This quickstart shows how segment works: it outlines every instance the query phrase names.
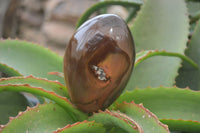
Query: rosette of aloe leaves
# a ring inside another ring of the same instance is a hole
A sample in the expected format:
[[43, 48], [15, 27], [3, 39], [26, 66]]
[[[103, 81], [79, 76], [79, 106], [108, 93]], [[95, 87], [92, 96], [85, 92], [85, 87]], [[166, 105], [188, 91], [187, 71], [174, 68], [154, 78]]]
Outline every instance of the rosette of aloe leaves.
[[[199, 93], [200, 71], [198, 68], [200, 64], [200, 20], [200, 2], [196, 0], [122, 0], [102, 0], [87, 10], [82, 16], [77, 23], [77, 30], [68, 44], [66, 44], [66, 49], [65, 58], [61, 57], [52, 51], [34, 43], [15, 39], [0, 39], [0, 70], [5, 77], [0, 79], [0, 132], [5, 133], [38, 133], [49, 132], [78, 133], [76, 132], [93, 133], [132, 133], [136, 132], [143, 133], [162, 133], [174, 131], [179, 132], [200, 132], [200, 91]], [[105, 15], [107, 7], [113, 5], [120, 5], [124, 7], [128, 10], [129, 14], [125, 21], [115, 15]], [[88, 20], [91, 15], [97, 11], [101, 14], [104, 14]]]

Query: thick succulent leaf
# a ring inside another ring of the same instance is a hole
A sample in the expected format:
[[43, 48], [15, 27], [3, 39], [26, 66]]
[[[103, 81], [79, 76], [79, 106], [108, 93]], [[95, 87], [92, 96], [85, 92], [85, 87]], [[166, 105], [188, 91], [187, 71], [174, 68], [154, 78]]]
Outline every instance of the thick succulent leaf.
[[156, 56], [167, 56], [171, 57], [170, 56], [174, 57], [178, 57], [183, 60], [190, 64], [191, 65], [196, 68], [198, 68], [198, 65], [189, 58], [186, 56], [185, 56], [182, 54], [172, 52], [168, 52], [164, 50], [161, 51], [157, 50], [145, 50], [147, 51], [142, 51], [136, 54], [135, 64], [134, 68], [135, 67], [143, 61], [151, 57]]
[[131, 22], [132, 22], [132, 20], [136, 17], [138, 10], [139, 12], [140, 7], [133, 7], [135, 8], [128, 9], [129, 14], [128, 15], [125, 21], [126, 21], [127, 24]]
[[0, 63], [0, 71], [3, 72], [5, 73], [3, 74], [5, 74], [9, 77], [18, 76], [22, 76], [18, 71], [13, 69], [13, 68], [10, 67], [5, 64]]
[[200, 4], [199, 0], [195, 1], [196, 0], [186, 0], [188, 9], [188, 12], [192, 15], [196, 14], [199, 10], [200, 12]]
[[0, 124], [6, 124], [8, 121], [10, 116], [16, 116], [19, 111], [24, 111], [28, 105], [27, 101], [23, 95], [16, 92], [2, 92], [4, 93], [0, 93]]
[[100, 123], [102, 123], [106, 129], [108, 131], [106, 132], [114, 133], [118, 131], [122, 133], [142, 133], [142, 129], [138, 126], [136, 122], [127, 116], [121, 113], [113, 112], [111, 112], [107, 110], [104, 112], [100, 111], [99, 113], [96, 113], [87, 120], [91, 121], [95, 120], [95, 122]]
[[[162, 123], [166, 122], [168, 123], [164, 123], [168, 125], [170, 130], [177, 131], [187, 131], [192, 132], [197, 130], [200, 132], [199, 128], [195, 128], [191, 131], [191, 127], [197, 127], [196, 125], [198, 124], [200, 128], [200, 101], [199, 103], [200, 96], [200, 92], [198, 91], [193, 91], [189, 89], [182, 89], [175, 87], [170, 88], [162, 87], [158, 87], [158, 88], [136, 89], [134, 91], [130, 92], [126, 92], [120, 96], [115, 104], [118, 103], [123, 103], [123, 101], [130, 102], [131, 102], [133, 99], [135, 103], [140, 104], [138, 103], [143, 103], [144, 107], [147, 108], [157, 116]], [[171, 128], [171, 126], [173, 122], [173, 126]], [[191, 123], [187, 125], [186, 126], [187, 123]]]
[[110, 5], [119, 5], [129, 7], [136, 7], [136, 9], [140, 9], [138, 8], [142, 3], [143, 5], [143, 0], [104, 0], [100, 2], [99, 2], [96, 4], [95, 4], [88, 9], [81, 17], [77, 23], [77, 27], [76, 25], [77, 29], [82, 24], [95, 12], [102, 8], [106, 7]]
[[78, 120], [83, 120], [88, 117], [87, 116], [87, 115], [80, 111], [75, 108], [74, 107], [67, 98], [63, 97], [60, 96], [55, 93], [56, 92], [51, 91], [47, 91], [41, 88], [36, 87], [32, 87], [27, 84], [19, 85], [13, 85], [9, 84], [7, 85], [0, 85], [0, 92], [9, 91], [22, 92], [26, 92], [31, 93], [36, 95], [45, 97], [53, 101], [62, 107], [67, 111], [68, 111], [68, 112], [73, 119], [77, 121]]
[[[134, 68], [135, 66], [135, 68], [141, 63], [147, 59], [151, 57], [158, 56], [169, 56], [176, 57], [180, 58], [188, 63], [194, 67], [194, 69], [196, 69], [197, 71], [198, 65], [196, 63], [186, 56], [185, 56], [182, 54], [171, 52], [167, 52], [164, 50], [146, 50], [144, 51], [144, 50], [142, 51], [137, 53], [136, 56]], [[133, 89], [135, 85], [132, 83], [135, 77], [134, 72], [133, 70], [132, 73], [127, 86], [126, 85], [126, 90], [131, 90]], [[141, 82], [140, 81], [143, 83], [145, 81], [141, 80], [137, 82]], [[169, 67], [171, 67], [170, 65]]]
[[[136, 51], [157, 49], [162, 50], [160, 49], [165, 49], [166, 51], [180, 53], [182, 55], [186, 47], [187, 37], [189, 33], [189, 20], [187, 14], [187, 10], [185, 2], [182, 0], [145, 0], [145, 1], [131, 28], [131, 32], [132, 32], [136, 47]], [[180, 65], [181, 60], [176, 58], [162, 57], [154, 57], [139, 64], [137, 68], [135, 68], [133, 73], [134, 79], [128, 84], [127, 88], [135, 88], [136, 86], [140, 88], [144, 88], [150, 86], [156, 87], [160, 85], [171, 86], [174, 84], [178, 69]]]
[[10, 118], [10, 120], [8, 124], [4, 126], [1, 126], [2, 130], [1, 133], [46, 133], [44, 132], [48, 133], [56, 130], [59, 128], [61, 128], [68, 124], [71, 124], [75, 122], [70, 116], [68, 112], [58, 105], [53, 103], [48, 103], [50, 104], [36, 105], [38, 106], [31, 108], [29, 106], [25, 112], [19, 112], [18, 116], [17, 116], [14, 118]]
[[[185, 132], [190, 133], [199, 133], [200, 131], [200, 122], [198, 121], [186, 120], [178, 119], [180, 120], [168, 119], [161, 119], [162, 122], [166, 124], [170, 127], [171, 131], [178, 131], [182, 133], [187, 133]], [[176, 133], [178, 132], [174, 132], [172, 133]]]
[[28, 76], [26, 77], [16, 77], [6, 78], [0, 79], [0, 85], [4, 85], [9, 84], [15, 85], [28, 84], [33, 87], [39, 87], [43, 88], [43, 89], [48, 91], [52, 91], [61, 96], [69, 98], [69, 95], [67, 90], [65, 86], [60, 83], [56, 81], [50, 81], [46, 79], [38, 78], [36, 78], [32, 76]]
[[[59, 56], [51, 51], [43, 47], [29, 42], [17, 40], [0, 40], [0, 62], [1, 64], [5, 64], [9, 67], [11, 67], [18, 71], [21, 75], [28, 76], [32, 74], [33, 76], [42, 78], [46, 78], [50, 80], [58, 80], [62, 83], [64, 84], [64, 79], [54, 75], [50, 75], [47, 73], [54, 71], [62, 72], [63, 70], [63, 59]], [[6, 67], [5, 69], [0, 69], [0, 71], [5, 72]]]
[[197, 12], [193, 15], [190, 17], [190, 22], [191, 24], [197, 22], [200, 18], [200, 11]]
[[138, 123], [138, 125], [142, 128], [144, 133], [169, 133], [168, 126], [161, 123], [155, 115], [151, 113], [148, 109], [144, 108], [142, 104], [135, 104], [134, 102], [128, 103], [124, 102], [123, 104], [116, 104], [116, 106], [112, 109], [116, 110], [118, 110], [123, 113], [124, 113], [128, 116], [132, 118], [134, 121]]
[[[190, 66], [185, 62], [183, 62], [183, 66], [184, 67], [180, 68], [178, 77], [176, 79], [176, 85], [180, 87], [184, 87], [189, 86], [191, 89], [198, 90], [200, 89], [200, 69], [195, 69]], [[193, 35], [191, 40], [188, 45], [189, 48], [186, 50], [185, 54], [192, 59], [200, 66], [200, 33], [200, 21], [199, 21]]]
[[200, 17], [200, 2], [198, 1], [194, 1], [189, 0], [185, 1], [187, 2], [188, 11], [190, 15], [190, 20], [191, 18], [190, 23], [193, 23], [197, 21]]
[[61, 129], [59, 129], [53, 133], [82, 133], [80, 132], [85, 133], [106, 133], [106, 131], [102, 124], [98, 123], [93, 122], [95, 121], [87, 122], [89, 121], [85, 121], [81, 122], [78, 122], [74, 124], [70, 125], [68, 125], [65, 127]]

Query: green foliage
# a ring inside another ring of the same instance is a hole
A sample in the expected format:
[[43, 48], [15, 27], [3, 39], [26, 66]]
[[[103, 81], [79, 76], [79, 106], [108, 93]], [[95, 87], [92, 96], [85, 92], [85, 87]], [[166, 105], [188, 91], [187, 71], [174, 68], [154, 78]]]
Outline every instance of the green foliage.
[[[140, 65], [139, 64], [143, 62], [145, 60], [151, 57], [158, 56], [178, 57], [185, 61], [186, 62], [191, 65], [192, 68], [193, 66], [193, 69], [198, 70], [198, 65], [189, 58], [188, 57], [178, 53], [171, 52], [167, 52], [162, 50], [163, 51], [156, 50], [152, 51], [154, 50], [145, 50], [147, 51], [142, 51], [137, 53], [136, 56], [135, 64], [134, 66], [137, 70], [137, 66], [140, 67]], [[126, 90], [133, 90], [134, 88], [133, 86], [135, 85], [133, 81], [134, 81], [135, 75], [135, 71], [132, 71], [132, 74], [129, 81], [127, 87], [126, 85]], [[140, 81], [143, 82], [143, 80]], [[164, 63], [163, 61], [162, 63]]]
[[[105, 112], [99, 112], [98, 114], [94, 114], [93, 116], [88, 119], [91, 120], [95, 120], [95, 122], [100, 123], [102, 123], [106, 129], [108, 133], [109, 132], [115, 132], [116, 130], [120, 130], [121, 132], [128, 133], [137, 133], [138, 131], [136, 123], [126, 118], [123, 118], [123, 116], [120, 116], [120, 114], [112, 112], [107, 111]], [[137, 128], [132, 128], [135, 126]]]
[[1, 93], [0, 94], [0, 124], [6, 124], [8, 121], [10, 116], [14, 116], [13, 117], [17, 115], [18, 111], [24, 111], [28, 105], [28, 102], [23, 95], [16, 92], [3, 92]]
[[[0, 70], [3, 72], [12, 71], [7, 69], [9, 69], [9, 68], [13, 69], [17, 71], [22, 75], [27, 76], [32, 75], [36, 77], [45, 78], [49, 79], [50, 80], [57, 80], [64, 84], [64, 80], [61, 78], [57, 76], [52, 75], [48, 75], [48, 71], [49, 72], [55, 71], [62, 72], [63, 66], [62, 68], [63, 62], [62, 64], [63, 59], [55, 53], [41, 46], [29, 42], [18, 40], [0, 40], [0, 62], [1, 64], [5, 64], [9, 67]], [[15, 75], [12, 72], [12, 76], [18, 76], [20, 75]], [[8, 74], [10, 73], [5, 73]]]
[[25, 92], [26, 92], [34, 94], [45, 97], [51, 100], [52, 100], [61, 106], [67, 111], [68, 111], [71, 116], [74, 120], [82, 120], [86, 118], [85, 114], [84, 114], [72, 106], [72, 105], [68, 99], [64, 97], [60, 97], [62, 96], [56, 94], [56, 93], [51, 91], [47, 91], [42, 88], [34, 87], [29, 86], [28, 84], [16, 85], [6, 84], [8, 85], [0, 85], [0, 92], [7, 91]]
[[98, 123], [93, 122], [95, 121], [90, 122], [85, 121], [81, 122], [78, 122], [72, 125], [68, 125], [65, 127], [61, 129], [59, 129], [54, 133], [76, 133], [80, 132], [89, 133], [106, 133], [106, 131], [102, 124]]
[[120, 112], [125, 114], [131, 118], [137, 123], [138, 127], [138, 129], [142, 129], [141, 130], [146, 133], [161, 132], [163, 133], [168, 132], [168, 127], [160, 122], [159, 121], [157, 117], [148, 110], [149, 109], [144, 108], [142, 104], [135, 104], [133, 101], [128, 103], [125, 102], [121, 104], [116, 104], [112, 106], [116, 106], [112, 109], [117, 110], [121, 111]]
[[0, 85], [12, 84], [13, 85], [19, 85], [28, 84], [29, 86], [36, 87], [40, 87], [47, 91], [51, 91], [54, 92], [59, 95], [65, 97], [69, 98], [69, 95], [66, 87], [62, 84], [56, 81], [50, 81], [46, 79], [36, 78], [32, 76], [27, 76], [29, 77], [18, 77], [8, 78], [0, 79]]
[[[192, 89], [196, 90], [200, 90], [200, 83], [199, 85], [200, 79], [200, 69], [195, 69], [187, 64], [186, 62], [183, 62], [183, 65], [179, 71], [179, 75], [176, 80], [177, 84], [177, 86], [181, 87], [185, 87], [188, 86]], [[185, 54], [195, 61], [200, 67], [200, 21], [199, 21], [196, 26], [195, 30], [194, 31], [194, 36], [193, 34], [192, 38], [188, 44], [189, 48], [186, 50]]]
[[102, 1], [94, 5], [85, 12], [79, 20], [77, 24], [77, 29], [82, 24], [96, 11], [104, 7], [106, 7], [110, 5], [119, 5], [127, 7], [133, 7], [138, 9], [138, 8], [142, 3], [143, 5], [143, 1], [141, 0], [102, 0]]
[[30, 108], [26, 108], [28, 109], [24, 112], [19, 112], [18, 116], [15, 118], [10, 118], [10, 122], [6, 127], [2, 129], [2, 133], [8, 133], [8, 132], [12, 133], [17, 132], [15, 133], [26, 132], [36, 133], [43, 132], [51, 132], [63, 127], [68, 124], [71, 124], [75, 122], [65, 110], [61, 107], [56, 104], [51, 103], [49, 104], [37, 105], [36, 107]]
[[[182, 0], [167, 0], [163, 1], [159, 0], [146, 0], [142, 8], [135, 20], [132, 27], [130, 27], [135, 41], [136, 47], [136, 51], [145, 50], [152, 50], [156, 49], [160, 50], [164, 49], [170, 52], [175, 52], [183, 54], [186, 47], [187, 39], [189, 32], [189, 19], [185, 14], [187, 10], [185, 2]], [[168, 86], [172, 86], [175, 82], [174, 80], [177, 75], [177, 72], [180, 66], [181, 60], [176, 58], [171, 59], [167, 57], [163, 58], [164, 57], [155, 57], [143, 62], [135, 69], [133, 73], [135, 77], [141, 77], [132, 79], [132, 84], [127, 84], [132, 88], [138, 87], [141, 88], [145, 88], [149, 86], [156, 87], [160, 85]], [[152, 74], [154, 78], [152, 81]]]
[[[143, 133], [163, 133], [173, 131], [181, 132], [200, 133], [200, 92], [195, 90], [199, 90], [200, 74], [200, 46], [200, 21], [198, 21], [200, 17], [200, 2], [196, 0], [174, 0], [102, 0], [87, 10], [78, 21], [77, 28], [91, 16], [95, 12], [103, 9], [106, 12], [105, 8], [111, 5], [121, 5], [128, 9], [129, 14], [126, 20], [129, 25], [131, 31], [134, 39], [137, 52], [134, 71], [133, 72], [123, 94], [106, 110], [88, 114], [79, 110], [71, 103], [69, 94], [65, 85], [64, 78], [62, 77], [63, 67], [63, 58], [59, 56], [50, 50], [33, 43], [14, 39], [0, 40], [0, 71], [9, 77], [0, 79], [0, 132], [5, 133], [17, 133], [21, 132], [36, 133], [40, 132], [71, 133], [81, 132], [88, 133], [132, 133], [136, 132]], [[31, 97], [38, 99], [39, 103], [32, 108]], [[186, 86], [190, 87], [186, 89], [181, 89]], [[29, 97], [28, 92], [34, 95]]]
[[[167, 122], [168, 126], [172, 121], [173, 123], [173, 130], [178, 131], [200, 131], [200, 113], [199, 115], [200, 109], [199, 102], [200, 96], [200, 92], [196, 92], [189, 89], [180, 89], [176, 87], [167, 88], [165, 87], [159, 87], [157, 88], [137, 89], [131, 92], [126, 92], [119, 97], [115, 103], [115, 104], [119, 103], [123, 103], [125, 101], [130, 103], [133, 99], [137, 104], [142, 103], [147, 108], [155, 114], [159, 119], [161, 121]], [[198, 123], [198, 127], [194, 128], [193, 129], [193, 130], [189, 129], [186, 130], [187, 124], [193, 125], [194, 121], [196, 126]]]

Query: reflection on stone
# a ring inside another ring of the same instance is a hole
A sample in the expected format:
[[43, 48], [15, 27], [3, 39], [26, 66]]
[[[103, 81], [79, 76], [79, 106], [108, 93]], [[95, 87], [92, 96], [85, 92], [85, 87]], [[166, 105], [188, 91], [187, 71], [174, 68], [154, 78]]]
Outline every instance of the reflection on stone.
[[66, 48], [64, 59], [64, 72], [66, 84], [72, 101], [77, 107], [85, 112], [93, 112], [98, 110], [107, 108], [121, 93], [125, 87], [129, 78], [134, 64], [135, 56], [135, 50], [133, 41], [132, 36], [125, 22], [119, 17], [115, 15], [109, 14], [98, 16], [84, 23], [76, 32], [72, 37], [69, 43]]

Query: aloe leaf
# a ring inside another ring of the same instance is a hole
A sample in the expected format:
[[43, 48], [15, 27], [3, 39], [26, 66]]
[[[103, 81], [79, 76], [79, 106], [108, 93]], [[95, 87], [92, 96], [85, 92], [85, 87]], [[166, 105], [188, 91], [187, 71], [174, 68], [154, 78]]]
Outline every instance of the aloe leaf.
[[[176, 79], [176, 85], [180, 87], [184, 87], [189, 86], [191, 89], [198, 90], [200, 89], [200, 83], [199, 85], [200, 80], [199, 75], [200, 77], [200, 70], [195, 69], [188, 65], [187, 63], [183, 62], [183, 67], [180, 68], [178, 77]], [[188, 45], [188, 49], [186, 50], [185, 54], [193, 60], [200, 66], [200, 51], [199, 53], [200, 47], [200, 21], [199, 21], [196, 28], [195, 27], [194, 33], [191, 39], [191, 40]]]
[[16, 77], [6, 78], [0, 79], [0, 85], [4, 85], [9, 84], [15, 85], [28, 84], [33, 87], [39, 87], [43, 88], [43, 89], [48, 91], [52, 91], [61, 96], [69, 98], [69, 95], [67, 90], [65, 86], [60, 83], [56, 81], [50, 81], [46, 79], [38, 78], [32, 76], [29, 76], [25, 77]]
[[114, 133], [118, 131], [117, 130], [124, 133], [142, 133], [142, 129], [138, 126], [136, 122], [127, 116], [126, 115], [115, 112], [111, 112], [107, 110], [104, 112], [100, 111], [99, 113], [92, 114], [94, 115], [92, 116], [87, 120], [91, 121], [95, 120], [95, 122], [100, 123], [102, 123], [106, 129], [108, 131], [106, 132], [110, 132]]
[[0, 85], [0, 92], [9, 91], [22, 92], [26, 92], [31, 93], [36, 95], [45, 97], [53, 101], [62, 107], [67, 111], [68, 111], [71, 117], [75, 120], [83, 120], [88, 117], [87, 116], [87, 115], [73, 107], [73, 106], [67, 98], [63, 97], [62, 97], [58, 95], [54, 92], [50, 91], [47, 91], [41, 88], [36, 87], [32, 87], [27, 84], [19, 85], [13, 85], [7, 84], [9, 85]]
[[133, 67], [135, 67], [143, 61], [151, 57], [156, 56], [166, 56], [177, 57], [185, 61], [191, 65], [196, 68], [198, 68], [198, 65], [196, 63], [186, 56], [182, 54], [172, 52], [168, 52], [164, 50], [161, 51], [157, 50], [145, 50], [147, 51], [142, 51], [136, 54], [135, 66]]
[[188, 8], [188, 12], [192, 15], [196, 14], [196, 11], [197, 13], [200, 9], [200, 2], [197, 0], [198, 1], [192, 0], [186, 0], [187, 6]]
[[[179, 131], [196, 132], [196, 131], [200, 132], [200, 113], [199, 115], [200, 109], [200, 105], [199, 101], [200, 97], [200, 92], [198, 91], [193, 91], [189, 89], [182, 89], [175, 87], [168, 88], [164, 87], [158, 87], [158, 88], [136, 89], [134, 91], [130, 92], [126, 92], [120, 96], [117, 100], [112, 106], [113, 106], [118, 103], [123, 103], [124, 101], [129, 102], [134, 101], [136, 104], [143, 103], [144, 107], [148, 109], [156, 115], [159, 119], [163, 123], [168, 125], [170, 130], [175, 131]], [[194, 128], [191, 131], [191, 127], [196, 127]]]
[[191, 36], [192, 36], [198, 20], [199, 20], [200, 16], [200, 1], [192, 0], [186, 0], [187, 5], [189, 14], [190, 22], [190, 33], [189, 38], [191, 38]]
[[[63, 70], [63, 61], [62, 57], [61, 57], [49, 50], [43, 47], [29, 42], [17, 40], [0, 40], [0, 62], [1, 64], [5, 64], [9, 67], [13, 68], [21, 74], [25, 76], [28, 76], [32, 74], [33, 76], [42, 78], [46, 78], [50, 80], [58, 80], [62, 83], [64, 84], [64, 79], [54, 75], [48, 75], [49, 72], [55, 71], [62, 72]], [[4, 69], [0, 69], [0, 71], [5, 72], [5, 67]], [[18, 76], [20, 75], [15, 75]]]
[[140, 8], [138, 7], [134, 7], [136, 8], [131, 8], [129, 11], [129, 13], [125, 21], [126, 21], [126, 23], [132, 22], [130, 21], [136, 16], [138, 11]]
[[93, 121], [89, 122], [85, 120], [86, 121], [81, 122], [77, 122], [77, 123], [71, 125], [67, 125], [67, 126], [52, 133], [81, 133], [79, 132], [88, 133], [106, 133], [105, 129], [101, 123], [96, 123]]
[[[136, 47], [136, 51], [157, 49], [160, 50], [165, 49], [166, 51], [178, 53], [183, 54], [186, 47], [187, 40], [189, 32], [189, 20], [187, 14], [186, 16], [187, 10], [186, 5], [183, 0], [145, 0], [145, 1], [133, 24], [130, 28], [135, 42]], [[141, 88], [145, 88], [148, 86], [157, 87], [161, 85], [167, 86], [171, 86], [174, 84], [178, 69], [180, 66], [181, 60], [176, 58], [162, 57], [155, 57], [141, 63], [135, 68], [133, 73], [134, 77], [132, 81], [128, 84], [127, 88], [133, 88], [137, 87]]]
[[161, 119], [161, 121], [169, 126], [172, 131], [178, 131], [182, 133], [186, 133], [184, 132], [191, 133], [199, 133], [200, 131], [200, 122], [198, 121], [186, 120], [178, 119], [180, 120], [175, 119], [177, 120], [171, 119]]
[[135, 122], [137, 122], [140, 127], [142, 128], [144, 133], [169, 133], [169, 131], [168, 126], [161, 123], [155, 115], [151, 113], [148, 109], [144, 108], [142, 104], [136, 104], [132, 101], [131, 103], [127, 103], [125, 102], [122, 104], [116, 104], [114, 108], [114, 110], [118, 110], [123, 113], [124, 113], [128, 116], [132, 118]]
[[4, 93], [0, 93], [0, 124], [6, 124], [8, 121], [10, 116], [16, 116], [19, 111], [24, 111], [28, 105], [28, 103], [24, 96], [23, 95], [16, 92], [2, 92]]
[[76, 28], [77, 28], [83, 24], [94, 12], [104, 7], [106, 7], [112, 5], [119, 5], [129, 7], [136, 7], [138, 9], [139, 6], [143, 4], [143, 1], [141, 0], [106, 0], [99, 2], [96, 4], [95, 4], [88, 9], [81, 17], [77, 23]]
[[5, 72], [3, 73], [5, 74], [9, 77], [18, 76], [22, 76], [18, 71], [13, 69], [13, 68], [10, 67], [5, 64], [0, 63], [0, 68], [1, 72]]
[[11, 117], [9, 122], [7, 125], [3, 126], [2, 127], [1, 125], [2, 129], [1, 133], [38, 133], [51, 132], [63, 127], [68, 124], [71, 124], [75, 122], [70, 116], [68, 112], [58, 105], [53, 103], [49, 103], [47, 104], [37, 105], [37, 106], [30, 108], [29, 106], [25, 112], [19, 112], [18, 116], [17, 116], [13, 118]]
[[[144, 50], [136, 54], [136, 58], [134, 67], [136, 68], [137, 66], [145, 60], [151, 57], [156, 56], [166, 56], [177, 57], [185, 61], [194, 67], [196, 67], [193, 69], [197, 69], [198, 67], [198, 65], [193, 61], [189, 58], [188, 57], [178, 53], [171, 52], [167, 52], [163, 50], [162, 51], [156, 50], [145, 50], [144, 52]], [[132, 83], [135, 77], [134, 72], [133, 70], [127, 86], [126, 87], [127, 90], [132, 90], [134, 88], [134, 84]], [[143, 84], [143, 80], [142, 80], [138, 81], [139, 82], [141, 81]]]
[[199, 20], [200, 18], [200, 9], [199, 11], [195, 13], [195, 14], [190, 16], [190, 20], [191, 18], [190, 23], [193, 23]]
[[200, 17], [200, 2], [198, 1], [194, 1], [188, 0], [186, 1], [187, 3], [188, 11], [190, 15], [190, 23], [193, 23], [197, 21]]

